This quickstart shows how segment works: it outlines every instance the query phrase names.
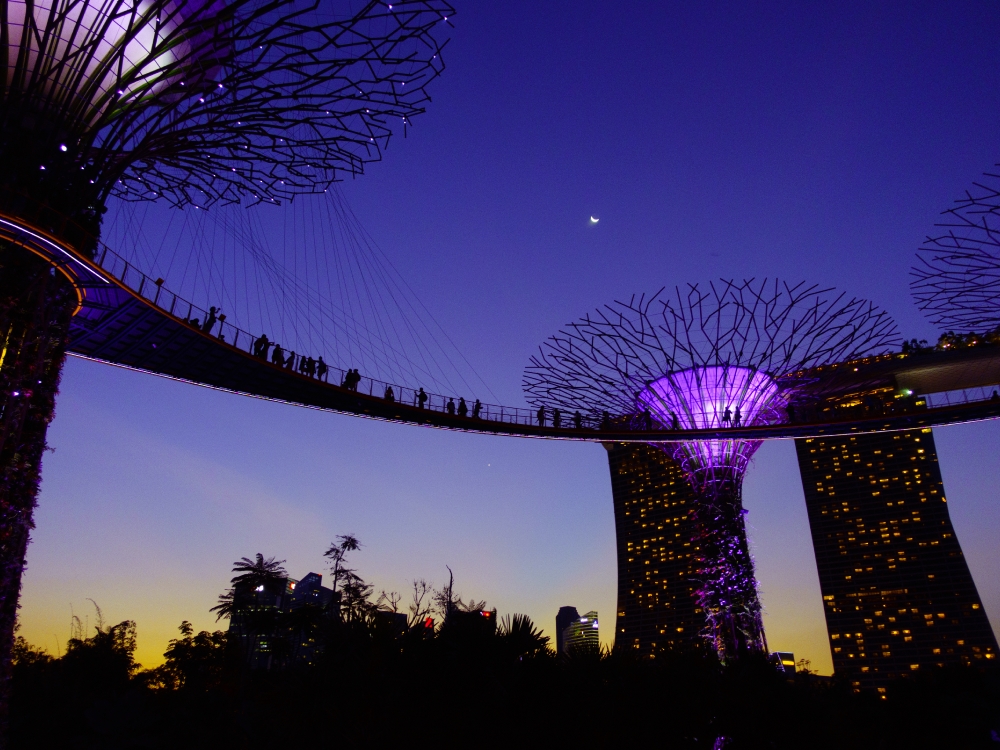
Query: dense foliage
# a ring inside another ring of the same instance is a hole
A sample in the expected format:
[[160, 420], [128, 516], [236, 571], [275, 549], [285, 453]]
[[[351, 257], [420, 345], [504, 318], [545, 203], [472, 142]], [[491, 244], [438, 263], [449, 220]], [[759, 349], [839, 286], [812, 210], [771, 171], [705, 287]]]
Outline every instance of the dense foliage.
[[[98, 609], [97, 628], [88, 636], [78, 622], [64, 655], [55, 659], [17, 638], [11, 715], [12, 747], [157, 748], [381, 747], [389, 744], [495, 747], [522, 741], [530, 746], [646, 742], [669, 748], [990, 748], [1000, 743], [1000, 672], [963, 668], [934, 671], [889, 686], [884, 695], [853, 693], [849, 685], [801, 671], [791, 680], [761, 657], [721, 666], [711, 649], [659, 653], [646, 659], [628, 651], [585, 651], [557, 657], [544, 634], [523, 614], [497, 618], [482, 602], [464, 602], [455, 594], [453, 580], [436, 592], [424, 581], [415, 581], [408, 617], [398, 613], [399, 594], [378, 595], [347, 564], [346, 555], [359, 547], [354, 537], [341, 537], [326, 555], [338, 587], [349, 583], [355, 593], [299, 614], [232, 594], [242, 586], [264, 589], [284, 575], [280, 562], [260, 556], [235, 563], [233, 585], [216, 610], [222, 617], [239, 617], [249, 609], [261, 616], [251, 628], [196, 632], [184, 621], [157, 668], [143, 671], [135, 663], [136, 627], [131, 620], [107, 627]], [[254, 660], [247, 651], [261, 648], [263, 622], [271, 646], [286, 637], [282, 659]], [[312, 646], [306, 658], [293, 658], [288, 650], [302, 638], [305, 621]]]

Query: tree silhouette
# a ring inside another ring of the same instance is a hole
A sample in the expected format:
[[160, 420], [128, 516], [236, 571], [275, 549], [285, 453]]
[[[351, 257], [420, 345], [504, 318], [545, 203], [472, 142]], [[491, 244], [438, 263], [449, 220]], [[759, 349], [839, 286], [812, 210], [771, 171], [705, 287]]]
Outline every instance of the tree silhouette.
[[245, 666], [249, 667], [258, 654], [264, 641], [271, 643], [278, 629], [279, 612], [276, 607], [271, 605], [271, 598], [284, 593], [283, 585], [288, 576], [284, 566], [285, 560], [277, 560], [273, 557], [267, 558], [258, 552], [254, 559], [244, 557], [234, 562], [232, 572], [237, 574], [231, 578], [232, 587], [221, 595], [216, 606], [210, 609], [217, 614], [217, 619], [230, 618], [230, 630], [234, 632], [243, 651]]
[[274, 557], [266, 559], [258, 552], [254, 561], [244, 557], [234, 563], [232, 571], [239, 574], [231, 579], [231, 583], [236, 587], [247, 586], [253, 590], [257, 590], [261, 586], [266, 587], [288, 576], [287, 571], [282, 567], [286, 560], [276, 561]]
[[538, 657], [548, 654], [550, 638], [544, 635], [527, 615], [519, 614], [505, 616], [499, 623], [497, 635], [500, 640], [501, 648], [509, 655], [519, 659]]
[[346, 567], [346, 554], [360, 549], [361, 545], [358, 539], [351, 534], [337, 536], [336, 540], [323, 555], [330, 561], [332, 577], [332, 587], [335, 597], [340, 583], [353, 574], [354, 570]]

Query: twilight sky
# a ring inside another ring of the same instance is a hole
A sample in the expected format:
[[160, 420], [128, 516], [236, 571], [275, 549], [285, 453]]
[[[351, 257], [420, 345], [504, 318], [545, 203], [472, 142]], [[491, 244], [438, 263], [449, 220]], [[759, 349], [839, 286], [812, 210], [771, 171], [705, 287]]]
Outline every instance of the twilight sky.
[[[745, 4], [510, 0], [462, 4], [429, 111], [344, 193], [363, 224], [503, 403], [521, 405], [520, 374], [534, 348], [561, 325], [611, 299], [689, 281], [766, 275], [828, 283], [881, 304], [895, 317], [906, 337], [936, 338], [909, 299], [907, 274], [915, 249], [941, 212], [1000, 157], [999, 15], [994, 3]], [[365, 546], [353, 561], [377, 587], [405, 591], [415, 576], [441, 584], [452, 566], [458, 591], [509, 612], [525, 612], [552, 634], [555, 611], [564, 603], [601, 612], [603, 641], [612, 639], [616, 586], [614, 527], [606, 456], [601, 446], [467, 435], [385, 424], [248, 399], [73, 359], [65, 369], [24, 586], [21, 634], [54, 652], [66, 641], [72, 612], [94, 619], [88, 598], [97, 601], [109, 621], [138, 620], [140, 661], [155, 666], [182, 618], [201, 628], [215, 627], [208, 609], [227, 584], [232, 560], [259, 552], [285, 559], [293, 577], [323, 571], [322, 553], [336, 533], [354, 532]], [[744, 486], [770, 645], [832, 670], [794, 446], [781, 440], [761, 448]], [[1000, 630], [1000, 488], [1000, 425], [993, 422], [935, 430], [952, 518], [994, 628]]]

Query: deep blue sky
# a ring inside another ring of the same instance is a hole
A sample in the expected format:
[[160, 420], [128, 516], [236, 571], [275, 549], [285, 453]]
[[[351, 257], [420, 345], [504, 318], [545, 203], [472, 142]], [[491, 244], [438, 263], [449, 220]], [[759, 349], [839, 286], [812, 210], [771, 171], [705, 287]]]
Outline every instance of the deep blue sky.
[[[994, 3], [903, 4], [508, 2], [462, 4], [429, 109], [366, 175], [343, 188], [362, 222], [499, 397], [520, 404], [520, 374], [534, 348], [561, 325], [612, 298], [713, 277], [777, 276], [827, 283], [875, 300], [894, 315], [906, 337], [936, 337], [910, 301], [907, 276], [916, 248], [941, 211], [998, 159], [1000, 13]], [[442, 583], [451, 564], [460, 591], [506, 610], [527, 612], [549, 630], [558, 605], [601, 610], [605, 640], [611, 637], [616, 585], [614, 533], [606, 458], [601, 447], [479, 437], [374, 423], [235, 397], [73, 360], [65, 372], [26, 578], [22, 617], [28, 638], [51, 648], [67, 634], [71, 603], [78, 613], [95, 598], [109, 619], [137, 618], [142, 660], [152, 664], [181, 618], [211, 626], [208, 609], [227, 582], [230, 561], [259, 551], [287, 558], [293, 575], [321, 569], [321, 553], [334, 534], [355, 531], [366, 545], [356, 563], [380, 587], [405, 589], [414, 576]], [[745, 486], [771, 644], [831, 668], [793, 446], [779, 442], [762, 448]], [[1000, 626], [998, 456], [1000, 426], [994, 423], [936, 430], [952, 515], [995, 628]]]

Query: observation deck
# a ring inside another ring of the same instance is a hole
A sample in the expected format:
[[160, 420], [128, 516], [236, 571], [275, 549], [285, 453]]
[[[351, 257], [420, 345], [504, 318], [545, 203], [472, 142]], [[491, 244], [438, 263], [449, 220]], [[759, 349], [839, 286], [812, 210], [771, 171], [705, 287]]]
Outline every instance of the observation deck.
[[[457, 407], [461, 393], [450, 396], [428, 392], [421, 406], [418, 384], [400, 385], [362, 376], [354, 388], [343, 387], [345, 371], [330, 364], [325, 380], [301, 372], [301, 356], [282, 367], [254, 354], [256, 336], [222, 319], [208, 331], [188, 321], [206, 321], [207, 311], [173, 293], [100, 242], [92, 259], [75, 248], [95, 245], [84, 231], [50, 209], [38, 206], [15, 217], [0, 211], [0, 237], [45, 259], [76, 288], [79, 303], [71, 325], [69, 352], [78, 357], [243, 395], [368, 418], [475, 433], [599, 442], [668, 442], [715, 439], [771, 439], [826, 436], [931, 427], [1000, 417], [1000, 397], [989, 390], [1000, 387], [1000, 346], [929, 353], [884, 355], [795, 374], [823, 397], [816, 405], [799, 409], [786, 423], [766, 426], [730, 426], [719, 429], [632, 429], [613, 419], [604, 424], [587, 415], [577, 428], [571, 413], [563, 413], [561, 425], [555, 426], [549, 409], [545, 425], [538, 425], [536, 410], [485, 403], [473, 417], [474, 396], [468, 394], [469, 417], [449, 411], [449, 401]], [[867, 403], [863, 394], [893, 391], [893, 405]], [[384, 397], [391, 385], [394, 399]]]

